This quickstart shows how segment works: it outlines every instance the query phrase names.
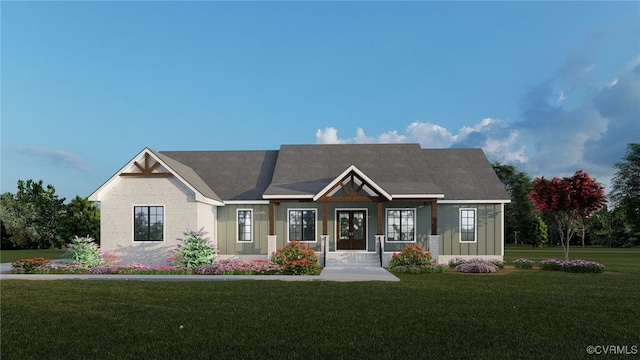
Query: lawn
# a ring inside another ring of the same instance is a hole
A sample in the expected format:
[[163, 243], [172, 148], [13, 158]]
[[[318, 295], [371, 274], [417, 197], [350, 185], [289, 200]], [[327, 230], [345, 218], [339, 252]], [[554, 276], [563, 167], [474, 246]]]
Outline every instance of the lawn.
[[[276, 358], [351, 358], [410, 359], [423, 358], [456, 359], [460, 358], [569, 359], [587, 358], [588, 345], [625, 346], [630, 353], [640, 342], [640, 249], [574, 248], [572, 257], [598, 261], [608, 265], [605, 274], [573, 274], [532, 270], [504, 271], [495, 275], [460, 274], [453, 271], [441, 274], [399, 275], [402, 281], [394, 283], [370, 282], [349, 283], [254, 281], [211, 282], [79, 281], [1, 281], [1, 359], [43, 358], [90, 358], [103, 359], [126, 358], [224, 358], [253, 359]], [[506, 254], [507, 262], [523, 257], [537, 260], [552, 257], [562, 257], [562, 249], [535, 249], [509, 247]]]
[[51, 259], [51, 260], [60, 259], [62, 255], [65, 251], [65, 249], [39, 249], [37, 250], [4, 250], [0, 251], [0, 263], [8, 263], [13, 262], [20, 259], [28, 258], [43, 257]]

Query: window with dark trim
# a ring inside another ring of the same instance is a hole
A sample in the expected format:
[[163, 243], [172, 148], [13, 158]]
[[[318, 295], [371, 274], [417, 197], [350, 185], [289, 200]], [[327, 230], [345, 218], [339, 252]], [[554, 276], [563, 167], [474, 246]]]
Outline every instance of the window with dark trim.
[[460, 242], [476, 242], [476, 209], [460, 209]]
[[289, 210], [289, 241], [314, 242], [316, 241], [316, 209], [300, 209], [298, 210]]
[[162, 206], [134, 206], [134, 241], [163, 241], [164, 214], [164, 210]]
[[387, 241], [402, 242], [415, 242], [415, 209], [387, 209]]
[[238, 225], [237, 236], [237, 242], [252, 242], [252, 210], [248, 209], [249, 210], [237, 210], [237, 221]]

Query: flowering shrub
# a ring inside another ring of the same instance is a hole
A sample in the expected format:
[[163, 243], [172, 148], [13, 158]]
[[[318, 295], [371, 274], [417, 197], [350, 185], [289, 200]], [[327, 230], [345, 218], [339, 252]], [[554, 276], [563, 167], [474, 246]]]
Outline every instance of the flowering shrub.
[[470, 273], [493, 273], [498, 271], [498, 267], [490, 263], [484, 262], [475, 262], [473, 263], [466, 263], [456, 266], [455, 270], [459, 272]]
[[66, 259], [71, 263], [89, 266], [98, 266], [102, 261], [102, 257], [100, 251], [93, 238], [92, 238], [87, 235], [87, 237], [81, 237], [75, 236], [67, 246], [67, 250], [62, 257]]
[[483, 263], [492, 265], [499, 269], [503, 269], [505, 265], [504, 261], [497, 259], [488, 259], [476, 258], [466, 259], [458, 257], [449, 260], [448, 264], [450, 268], [457, 268], [459, 265], [466, 264]]
[[271, 263], [282, 266], [283, 270], [283, 274], [290, 275], [316, 275], [320, 273], [317, 255], [316, 255], [314, 250], [308, 249], [307, 244], [303, 244], [298, 241], [291, 241], [282, 248], [273, 253], [271, 259]]
[[522, 269], [532, 269], [532, 268], [535, 263], [535, 261], [524, 258], [520, 258], [513, 261], [515, 268]]
[[193, 269], [193, 274], [206, 275], [272, 275], [281, 274], [283, 270], [282, 265], [272, 264], [265, 260], [256, 260], [248, 261], [237, 259], [231, 259], [229, 260], [225, 260], [217, 261], [213, 264], [203, 264]]
[[28, 258], [17, 260], [12, 263], [11, 273], [18, 274], [28, 274], [37, 273], [36, 270], [40, 267], [45, 266], [50, 263], [50, 259], [42, 257], [36, 258]]
[[204, 236], [207, 234], [202, 227], [200, 230], [196, 231], [188, 229], [184, 234], [184, 239], [177, 239], [183, 242], [179, 244], [174, 252], [170, 256], [172, 264], [192, 268], [196, 267], [203, 264], [210, 264], [214, 263], [216, 257], [219, 252], [216, 245], [210, 241], [210, 238]]
[[181, 266], [157, 266], [153, 267], [145, 265], [139, 264], [117, 265], [119, 264], [103, 264], [91, 267], [76, 263], [65, 264], [42, 266], [34, 270], [37, 274], [86, 274], [99, 275], [112, 274], [135, 275], [168, 275], [183, 274], [187, 275], [192, 273], [191, 269]]
[[430, 252], [426, 252], [422, 246], [418, 244], [413, 245], [406, 245], [400, 253], [393, 253], [392, 257], [389, 263], [389, 269], [395, 272], [402, 273], [430, 273], [446, 271], [446, 266], [436, 264]]
[[552, 271], [560, 271], [576, 273], [600, 273], [604, 272], [605, 266], [597, 262], [589, 261], [580, 259], [572, 260], [565, 261], [557, 259], [548, 259], [540, 261], [540, 266], [541, 270]]

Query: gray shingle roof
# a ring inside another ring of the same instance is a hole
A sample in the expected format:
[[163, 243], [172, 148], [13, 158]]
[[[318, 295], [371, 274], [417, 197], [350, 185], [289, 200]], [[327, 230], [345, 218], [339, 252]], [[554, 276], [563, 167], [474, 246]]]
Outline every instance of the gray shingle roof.
[[266, 190], [265, 195], [273, 196], [280, 195], [315, 195], [353, 164], [374, 182], [379, 185], [389, 194], [442, 194], [441, 190], [431, 179], [430, 174], [422, 157], [421, 147], [417, 144], [328, 144], [326, 145], [285, 145], [281, 146], [271, 186]]
[[197, 176], [223, 200], [262, 200], [262, 194], [270, 183], [277, 156], [278, 151], [163, 151], [159, 153], [192, 169]]
[[419, 144], [328, 144], [324, 145], [281, 145], [280, 150], [262, 151], [164, 151], [157, 153], [163, 161], [205, 196], [225, 201], [234, 200], [263, 200], [265, 195], [270, 197], [315, 196], [353, 164], [374, 182], [392, 196], [411, 195], [444, 195], [444, 200], [489, 200], [508, 201], [509, 197], [481, 149], [422, 149]]

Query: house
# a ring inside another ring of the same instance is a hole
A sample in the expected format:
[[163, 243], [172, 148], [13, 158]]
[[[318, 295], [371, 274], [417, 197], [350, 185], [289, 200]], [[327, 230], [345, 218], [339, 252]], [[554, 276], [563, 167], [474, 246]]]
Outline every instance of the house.
[[443, 263], [454, 257], [502, 258], [504, 251], [504, 205], [511, 200], [481, 149], [424, 149], [418, 144], [332, 144], [328, 145], [282, 145], [279, 150], [255, 151], [158, 151], [145, 148], [94, 192], [88, 199], [101, 203], [101, 248], [116, 254], [120, 263], [167, 264], [167, 254], [175, 248], [186, 229], [205, 229], [219, 248], [221, 258], [237, 257], [266, 259], [275, 250], [294, 240], [303, 242], [318, 253], [322, 266], [379, 266], [387, 264], [393, 252], [399, 252], [407, 244], [421, 244]]

